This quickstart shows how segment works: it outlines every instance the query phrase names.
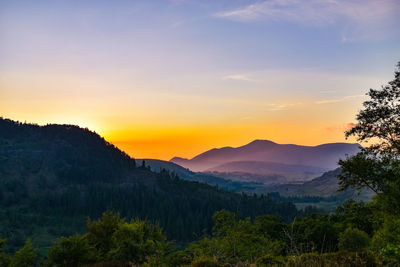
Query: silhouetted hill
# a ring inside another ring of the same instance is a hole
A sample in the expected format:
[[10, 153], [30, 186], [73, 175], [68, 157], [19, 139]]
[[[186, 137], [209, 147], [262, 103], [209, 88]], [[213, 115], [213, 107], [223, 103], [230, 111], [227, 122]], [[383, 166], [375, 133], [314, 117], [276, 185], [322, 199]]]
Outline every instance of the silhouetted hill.
[[160, 160], [154, 159], [137, 159], [136, 163], [139, 167], [145, 160], [145, 165], [149, 167], [154, 171], [159, 172], [163, 170], [167, 170], [172, 173], [177, 175], [179, 178], [190, 181], [195, 181], [208, 184], [213, 186], [217, 186], [222, 189], [235, 192], [247, 192], [251, 193], [258, 192], [260, 187], [264, 186], [261, 181], [251, 180], [247, 181], [243, 181], [240, 179], [235, 179], [236, 177], [231, 173], [226, 177], [221, 173], [214, 175], [211, 173], [194, 172], [188, 169], [174, 163], [167, 161]]
[[[269, 162], [261, 168], [261, 172], [267, 172], [272, 173], [276, 166], [270, 165], [268, 168], [268, 164], [276, 163], [301, 166], [299, 167], [304, 170], [305, 166], [318, 168], [321, 170], [333, 169], [337, 168], [337, 161], [347, 155], [352, 155], [358, 152], [360, 148], [359, 144], [339, 143], [334, 143], [315, 146], [303, 146], [291, 144], [279, 144], [266, 140], [256, 140], [246, 145], [235, 148], [229, 147], [215, 148], [205, 152], [191, 159], [186, 159], [175, 157], [170, 161], [195, 171], [215, 170], [222, 168], [225, 172], [232, 171], [237, 171], [238, 169], [249, 171], [256, 173], [254, 169], [254, 162]], [[241, 162], [239, 167], [235, 162]], [[251, 165], [246, 166], [245, 162], [247, 162]]]
[[[51, 125], [41, 126], [17, 122], [0, 118], [0, 237], [9, 239], [8, 244], [13, 248], [21, 246], [29, 235], [42, 248], [48, 246], [50, 241], [57, 237], [84, 231], [87, 216], [97, 218], [106, 210], [119, 211], [123, 217], [147, 219], [160, 224], [170, 239], [186, 241], [201, 235], [204, 229], [210, 232], [212, 224], [211, 216], [216, 210], [225, 209], [239, 212], [244, 216], [252, 216], [268, 213], [280, 215], [289, 220], [299, 214], [293, 204], [273, 201], [264, 196], [256, 197], [227, 192], [205, 184], [182, 180], [167, 171], [153, 172], [146, 167], [136, 166], [135, 160], [95, 133], [72, 125]], [[182, 170], [176, 166], [177, 172]]]

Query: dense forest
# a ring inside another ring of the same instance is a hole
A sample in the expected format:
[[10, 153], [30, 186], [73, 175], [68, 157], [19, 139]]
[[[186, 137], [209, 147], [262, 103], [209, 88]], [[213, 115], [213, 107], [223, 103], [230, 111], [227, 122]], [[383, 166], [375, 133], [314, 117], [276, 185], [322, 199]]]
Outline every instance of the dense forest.
[[[133, 160], [93, 132], [68, 125], [49, 125], [43, 127], [0, 119], [1, 229], [0, 266], [232, 266], [400, 266], [400, 62], [394, 80], [378, 90], [370, 89], [364, 108], [357, 116], [357, 125], [346, 132], [347, 136], [355, 135], [359, 142], [375, 141], [357, 154], [339, 161], [341, 170], [338, 176], [341, 191], [352, 187], [358, 190], [367, 188], [375, 193], [372, 201], [367, 204], [350, 200], [341, 205], [332, 214], [316, 213], [310, 208], [300, 213], [291, 203], [273, 200], [267, 196], [250, 196], [225, 191], [200, 183], [184, 181], [166, 171], [154, 173], [144, 164], [138, 167]], [[49, 248], [43, 246], [47, 240], [59, 236]]]

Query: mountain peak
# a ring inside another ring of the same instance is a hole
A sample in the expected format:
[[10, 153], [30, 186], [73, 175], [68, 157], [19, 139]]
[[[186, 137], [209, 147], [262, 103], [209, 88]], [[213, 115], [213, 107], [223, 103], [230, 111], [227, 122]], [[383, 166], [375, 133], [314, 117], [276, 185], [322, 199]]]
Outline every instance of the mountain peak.
[[186, 158], [178, 157], [174, 157], [169, 160], [169, 161], [180, 160], [189, 160]]
[[278, 144], [274, 142], [273, 141], [260, 139], [256, 139], [246, 145], [244, 146], [255, 145], [267, 145]]

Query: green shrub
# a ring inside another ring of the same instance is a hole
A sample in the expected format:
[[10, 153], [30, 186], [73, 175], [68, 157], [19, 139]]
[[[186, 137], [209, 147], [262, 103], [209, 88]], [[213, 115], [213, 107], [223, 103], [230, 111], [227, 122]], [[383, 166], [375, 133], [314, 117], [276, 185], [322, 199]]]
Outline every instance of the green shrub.
[[72, 236], [68, 237], [62, 237], [59, 242], [53, 245], [49, 250], [47, 262], [46, 261], [47, 266], [60, 266], [58, 267], [81, 266], [96, 262], [97, 256], [95, 248], [90, 245], [85, 235], [77, 235]]
[[277, 266], [284, 266], [285, 262], [284, 258], [282, 256], [278, 256], [266, 255], [261, 257], [256, 260], [256, 266], [258, 267]]
[[387, 217], [382, 228], [375, 233], [372, 240], [371, 245], [372, 249], [384, 257], [385, 260], [389, 262], [400, 262], [400, 219], [396, 219]]
[[224, 265], [217, 262], [214, 259], [210, 258], [200, 258], [193, 261], [190, 266], [193, 267], [223, 267]]
[[344, 231], [346, 232], [341, 233], [339, 237], [339, 241], [338, 245], [340, 250], [349, 251], [354, 251], [352, 252], [358, 251], [364, 249], [368, 247], [370, 242], [368, 235], [364, 232], [355, 228], [349, 228]]
[[30, 238], [26, 240], [26, 242], [23, 248], [22, 248], [18, 251], [16, 253], [12, 259], [10, 265], [10, 267], [31, 267], [35, 266], [35, 264], [37, 256], [37, 250], [33, 245]]
[[7, 266], [8, 266], [11, 260], [11, 256], [5, 253], [4, 250], [5, 245], [7, 240], [5, 239], [0, 239], [0, 267]]
[[289, 260], [286, 266], [291, 267], [303, 266], [324, 267], [338, 267], [336, 266], [345, 267], [368, 267], [383, 266], [381, 261], [375, 254], [370, 251], [365, 250], [358, 252], [351, 252], [343, 251], [332, 253], [321, 254], [313, 253], [302, 254], [302, 255], [289, 258]]

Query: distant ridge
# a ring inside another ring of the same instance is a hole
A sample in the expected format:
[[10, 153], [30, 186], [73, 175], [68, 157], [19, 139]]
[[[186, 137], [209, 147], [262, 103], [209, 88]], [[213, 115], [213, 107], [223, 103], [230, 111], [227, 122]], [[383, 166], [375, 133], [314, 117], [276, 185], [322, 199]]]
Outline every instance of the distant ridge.
[[[313, 146], [307, 146], [291, 144], [278, 144], [269, 140], [255, 140], [245, 145], [236, 148], [232, 147], [214, 148], [189, 159], [175, 157], [170, 160], [172, 162], [195, 171], [205, 171], [209, 170], [216, 171], [220, 170], [225, 172], [234, 171], [238, 171], [239, 168], [235, 162], [240, 162], [240, 171], [250, 172], [253, 168], [250, 166], [246, 167], [243, 162], [248, 162], [254, 166], [254, 162], [268, 162], [268, 164], [276, 163], [290, 165], [296, 165], [302, 169], [306, 167], [314, 167], [323, 170], [336, 169], [339, 158], [343, 158], [347, 155], [353, 155], [359, 151], [361, 146], [355, 143], [330, 143]], [[263, 166], [263, 172], [269, 172], [267, 166]], [[292, 167], [286, 166], [292, 169]]]

